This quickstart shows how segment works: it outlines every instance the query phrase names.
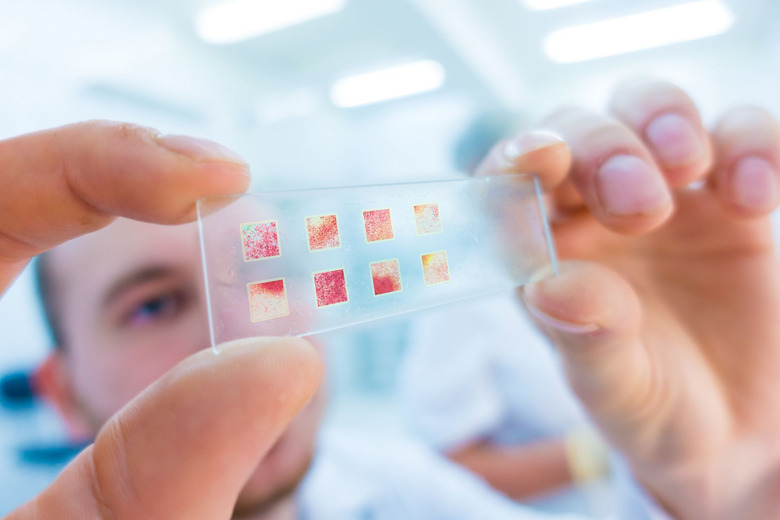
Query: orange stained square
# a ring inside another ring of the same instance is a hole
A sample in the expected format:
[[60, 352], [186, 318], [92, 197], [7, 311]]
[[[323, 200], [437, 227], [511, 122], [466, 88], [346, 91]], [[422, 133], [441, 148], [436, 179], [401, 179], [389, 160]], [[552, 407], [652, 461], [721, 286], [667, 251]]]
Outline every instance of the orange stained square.
[[444, 283], [450, 281], [450, 275], [446, 251], [440, 251], [421, 255], [424, 283], [426, 285], [432, 285]]
[[336, 214], [323, 215], [306, 217], [306, 225], [308, 240], [309, 250], [314, 251], [332, 249], [340, 247], [340, 237], [337, 216]]
[[437, 203], [428, 203], [414, 206], [415, 223], [416, 229], [418, 235], [426, 235], [439, 233], [443, 232], [443, 228], [440, 216], [439, 207]]

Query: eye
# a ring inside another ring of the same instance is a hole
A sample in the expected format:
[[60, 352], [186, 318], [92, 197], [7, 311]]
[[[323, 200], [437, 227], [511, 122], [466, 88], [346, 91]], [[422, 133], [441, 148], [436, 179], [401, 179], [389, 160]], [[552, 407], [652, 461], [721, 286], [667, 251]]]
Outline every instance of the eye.
[[174, 292], [153, 297], [145, 300], [131, 310], [127, 321], [130, 326], [143, 326], [167, 319], [174, 316], [179, 310], [181, 306], [181, 300]]

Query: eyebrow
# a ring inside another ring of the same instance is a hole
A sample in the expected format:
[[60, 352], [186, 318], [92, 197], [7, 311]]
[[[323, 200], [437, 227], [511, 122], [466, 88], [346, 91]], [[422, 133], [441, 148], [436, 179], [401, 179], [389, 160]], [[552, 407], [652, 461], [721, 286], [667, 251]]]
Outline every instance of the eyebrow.
[[106, 292], [102, 299], [102, 305], [105, 307], [112, 303], [128, 290], [138, 285], [143, 283], [171, 277], [177, 272], [173, 267], [162, 265], [154, 265], [141, 268], [132, 272], [114, 282]]

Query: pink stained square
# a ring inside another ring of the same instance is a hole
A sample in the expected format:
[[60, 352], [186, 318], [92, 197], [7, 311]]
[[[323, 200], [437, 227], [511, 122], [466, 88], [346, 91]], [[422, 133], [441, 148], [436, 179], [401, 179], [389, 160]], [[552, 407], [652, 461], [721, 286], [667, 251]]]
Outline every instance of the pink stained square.
[[370, 268], [374, 293], [375, 296], [402, 291], [402, 287], [399, 262], [397, 258], [383, 261], [371, 263]]
[[279, 239], [276, 221], [264, 221], [262, 222], [257, 222], [241, 224], [241, 230], [242, 248], [245, 262], [253, 261], [268, 258], [277, 257], [281, 255], [279, 244]]
[[333, 270], [313, 273], [316, 301], [317, 307], [323, 307], [343, 303], [348, 301], [348, 296], [344, 269], [337, 269]]
[[394, 238], [393, 228], [391, 215], [389, 207], [384, 209], [376, 209], [363, 211], [364, 229], [367, 242], [372, 242], [390, 240]]

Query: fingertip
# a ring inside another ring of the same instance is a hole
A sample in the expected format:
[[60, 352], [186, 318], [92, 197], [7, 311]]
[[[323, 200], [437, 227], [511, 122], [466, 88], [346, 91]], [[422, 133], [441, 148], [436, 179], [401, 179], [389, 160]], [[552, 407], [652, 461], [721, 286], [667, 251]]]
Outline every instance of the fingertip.
[[727, 180], [721, 183], [719, 190], [722, 199], [735, 213], [746, 218], [767, 216], [780, 205], [780, 173], [772, 163], [763, 157], [755, 156], [747, 156], [736, 161], [727, 174]]
[[233, 163], [246, 168], [247, 165], [243, 158], [237, 153], [223, 145], [210, 140], [191, 137], [184, 135], [175, 135], [156, 136], [156, 140], [157, 144], [170, 151], [196, 161], [215, 161]]
[[710, 142], [698, 116], [685, 115], [673, 112], [666, 112], [654, 117], [644, 128], [644, 138], [660, 166], [669, 185], [676, 188], [685, 186], [702, 178], [708, 173], [712, 165], [712, 154]]
[[218, 346], [219, 355], [215, 357], [207, 355], [212, 351], [204, 351], [202, 356], [212, 358], [206, 362], [218, 363], [228, 370], [235, 370], [243, 373], [256, 374], [259, 369], [285, 375], [286, 379], [299, 381], [307, 392], [314, 393], [321, 382], [324, 372], [324, 363], [322, 357], [314, 346], [305, 339], [296, 337], [248, 338], [236, 340]]
[[612, 99], [610, 107], [612, 112], [630, 128], [639, 135], [648, 147], [670, 186], [677, 188], [685, 186], [705, 176], [712, 165], [712, 147], [698, 109], [695, 103], [683, 89], [667, 81], [648, 79], [638, 79], [626, 82], [619, 86]]
[[60, 146], [59, 154], [67, 163], [63, 170], [75, 196], [94, 209], [109, 215], [119, 215], [135, 219], [165, 224], [178, 224], [195, 219], [195, 201], [201, 198], [244, 193], [252, 181], [249, 168], [240, 156], [224, 146], [209, 140], [180, 135], [162, 135], [155, 129], [128, 123], [98, 120], [75, 124], [52, 131]]
[[737, 217], [750, 218], [766, 216], [780, 204], [780, 124], [767, 112], [759, 108], [747, 106], [735, 108], [727, 112], [717, 124], [713, 133], [713, 139], [717, 151], [718, 159], [712, 180], [716, 192], [725, 207]]
[[607, 226], [616, 231], [629, 234], [646, 232], [659, 226], [671, 215], [673, 208], [673, 202], [669, 188], [655, 166], [636, 156], [619, 154], [608, 158], [598, 169], [595, 176], [595, 191], [601, 211], [601, 219]]
[[626, 234], [638, 234], [657, 228], [668, 218], [674, 208], [671, 193], [662, 173], [658, 168], [646, 146], [631, 129], [617, 120], [580, 109], [573, 109], [558, 114], [549, 120], [549, 124], [562, 132], [572, 150], [572, 166], [569, 178], [586, 206], [597, 220], [610, 230]]
[[571, 153], [566, 143], [561, 136], [551, 131], [543, 130], [535, 130], [502, 141], [495, 145], [488, 156], [476, 170], [475, 175], [481, 176], [505, 174], [533, 174], [537, 176], [544, 190], [550, 190], [561, 182], [566, 176], [571, 166]]
[[597, 264], [579, 261], [562, 261], [559, 267], [559, 272], [557, 276], [547, 273], [523, 288], [523, 298], [533, 316], [542, 321], [542, 325], [565, 334], [578, 334], [629, 329], [635, 326], [638, 315], [638, 302], [629, 284], [619, 274]]

